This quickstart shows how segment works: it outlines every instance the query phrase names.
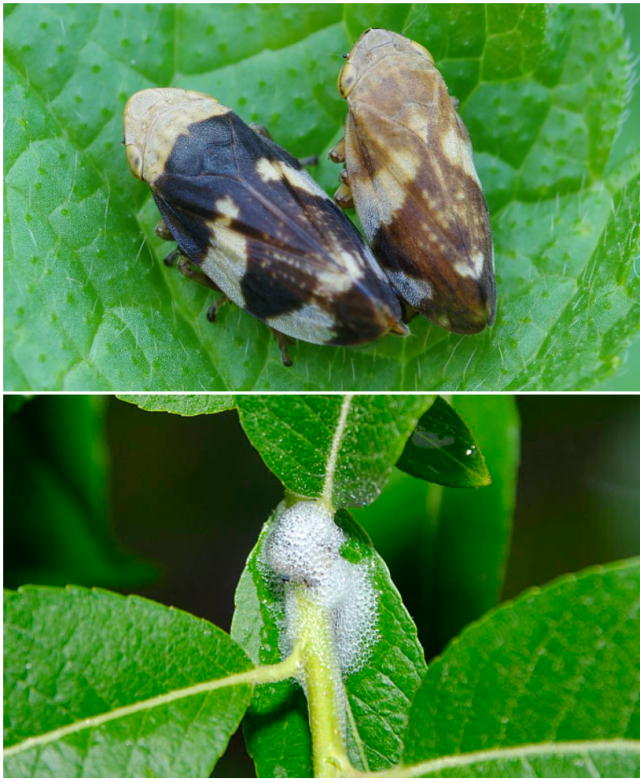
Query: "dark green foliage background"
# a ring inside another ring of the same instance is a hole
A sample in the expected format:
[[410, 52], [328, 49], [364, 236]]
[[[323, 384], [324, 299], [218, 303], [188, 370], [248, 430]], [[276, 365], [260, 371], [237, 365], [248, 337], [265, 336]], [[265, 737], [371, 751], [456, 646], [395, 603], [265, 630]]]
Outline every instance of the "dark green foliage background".
[[[14, 389], [132, 390], [359, 389], [491, 390], [590, 388], [614, 373], [640, 329], [640, 282], [633, 264], [637, 255], [639, 114], [632, 112], [611, 161], [607, 161], [626, 102], [630, 74], [620, 17], [607, 5], [561, 5], [547, 15], [543, 4], [165, 5], [5, 5], [5, 386]], [[408, 339], [390, 338], [363, 348], [337, 349], [300, 344], [291, 349], [295, 367], [284, 369], [267, 328], [234, 307], [225, 308], [214, 327], [203, 318], [211, 296], [159, 262], [166, 250], [152, 233], [158, 215], [147, 188], [129, 175], [121, 146], [121, 112], [128, 96], [144, 87], [172, 85], [207, 91], [235, 109], [247, 121], [260, 121], [295, 155], [318, 153], [323, 161], [313, 174], [331, 192], [339, 172], [324, 155], [341, 134], [346, 108], [334, 87], [341, 57], [365, 26], [384, 26], [401, 31], [410, 22], [409, 34], [432, 50], [472, 134], [478, 168], [492, 210], [499, 291], [499, 318], [493, 332], [473, 337], [451, 335], [418, 318]], [[619, 383], [639, 389], [639, 372], [632, 367]]]

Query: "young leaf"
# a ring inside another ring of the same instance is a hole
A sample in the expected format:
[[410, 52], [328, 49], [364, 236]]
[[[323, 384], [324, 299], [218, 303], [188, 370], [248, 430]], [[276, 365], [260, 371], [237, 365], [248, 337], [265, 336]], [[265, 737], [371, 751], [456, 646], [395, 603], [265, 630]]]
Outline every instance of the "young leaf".
[[[345, 682], [349, 710], [353, 719], [347, 719], [348, 744], [351, 761], [357, 768], [374, 770], [389, 767], [398, 761], [402, 748], [402, 737], [410, 705], [424, 675], [426, 667], [414, 624], [404, 608], [400, 596], [392, 583], [385, 564], [372, 547], [366, 534], [347, 512], [340, 510], [335, 521], [348, 533], [348, 557], [350, 561], [371, 561], [373, 582], [378, 594], [378, 639], [364, 668], [348, 676]], [[309, 777], [313, 775], [307, 706], [303, 692], [297, 683], [290, 681], [258, 687], [244, 723], [245, 739], [259, 776]], [[273, 522], [272, 518], [265, 526], [256, 546], [250, 555], [238, 587], [235, 612], [231, 631], [232, 637], [248, 651], [255, 663], [269, 664], [280, 661], [280, 639], [282, 617], [273, 610], [279, 603], [273, 580], [269, 579], [259, 561], [262, 548]]]
[[[626, 348], [640, 334], [640, 278], [631, 271], [638, 247], [637, 148], [622, 164], [626, 177], [607, 175], [605, 166], [627, 98], [631, 62], [619, 16], [607, 6], [522, 4], [455, 4], [269, 5], [143, 4], [13, 5], [5, 15], [5, 353], [5, 388], [21, 390], [280, 390], [561, 389], [590, 387], [615, 371]], [[452, 335], [417, 317], [411, 324], [412, 336], [349, 349], [299, 343], [291, 348], [294, 367], [284, 368], [268, 328], [234, 307], [225, 307], [214, 326], [204, 316], [212, 295], [160, 263], [168, 248], [152, 234], [158, 214], [147, 187], [129, 175], [121, 146], [121, 113], [127, 97], [141, 88], [174, 86], [209, 92], [249, 121], [266, 124], [276, 140], [298, 157], [318, 153], [317, 181], [331, 193], [336, 187], [338, 169], [326, 160], [326, 152], [343, 132], [346, 107], [334, 87], [341, 60], [363, 28], [379, 24], [407, 34], [431, 50], [470, 131], [477, 165], [492, 214], [498, 281], [498, 318], [494, 328], [478, 336]]]
[[223, 687], [207, 687], [205, 683], [249, 670], [252, 665], [243, 651], [220, 629], [189, 614], [136, 597], [125, 597], [108, 592], [71, 587], [64, 589], [27, 587], [5, 594], [4, 684], [5, 702], [4, 775], [15, 777], [145, 777], [207, 777], [243, 716], [251, 696], [251, 686], [244, 683]]
[[202, 414], [216, 413], [236, 408], [236, 403], [234, 395], [196, 394], [174, 395], [170, 394], [154, 395], [132, 395], [122, 394], [117, 397], [126, 402], [136, 405], [142, 409], [149, 411], [174, 413], [183, 416], [194, 416]]
[[323, 498], [335, 507], [354, 507], [373, 501], [381, 490], [420, 416], [432, 404], [434, 397], [426, 395], [389, 396], [384, 395], [304, 396], [252, 396], [237, 397], [240, 419], [245, 432], [268, 466], [292, 493], [308, 498]]
[[462, 633], [430, 668], [413, 704], [402, 761], [415, 776], [633, 776], [640, 767], [640, 717], [637, 694], [640, 689], [640, 602], [640, 558], [562, 578], [543, 589], [535, 589], [502, 606]]
[[452, 406], [468, 424], [485, 458], [493, 483], [474, 492], [431, 486], [427, 505], [430, 517], [423, 529], [422, 560], [419, 565], [425, 574], [420, 611], [415, 615], [420, 627], [424, 627], [424, 641], [428, 659], [441, 651], [445, 644], [466, 625], [484, 614], [497, 603], [502, 585], [508, 552], [515, 501], [520, 453], [519, 418], [514, 398], [502, 395], [453, 395]]
[[491, 482], [484, 458], [466, 424], [449, 403], [441, 397], [437, 397], [434, 403], [420, 419], [397, 464], [397, 468], [415, 477], [440, 485], [458, 488], [467, 488], [485, 486]]

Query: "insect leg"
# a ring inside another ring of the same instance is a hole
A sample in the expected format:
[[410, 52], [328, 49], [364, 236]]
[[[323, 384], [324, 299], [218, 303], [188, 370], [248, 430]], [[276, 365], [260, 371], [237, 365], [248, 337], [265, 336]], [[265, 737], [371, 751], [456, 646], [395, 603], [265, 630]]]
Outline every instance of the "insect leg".
[[[176, 241], [167, 226], [164, 220], [161, 219], [155, 227], [155, 235], [166, 241]], [[172, 267], [176, 259], [180, 256], [180, 251], [178, 247], [165, 257], [164, 262], [167, 267]]]
[[164, 260], [164, 264], [168, 267], [172, 267], [174, 265], [175, 261], [181, 254], [179, 248], [176, 248], [170, 253], [166, 256]]
[[206, 316], [209, 322], [214, 323], [217, 319], [217, 314], [220, 308], [226, 303], [231, 300], [225, 295], [227, 294], [222, 294], [222, 296], [212, 303], [208, 309]]
[[[346, 167], [341, 173], [339, 179], [340, 185], [334, 196], [334, 200], [339, 207], [343, 209], [354, 208], [351, 190], [349, 186], [349, 175]], [[336, 163], [345, 163], [345, 141], [343, 137], [329, 152], [329, 158]]]
[[287, 336], [270, 327], [269, 327], [276, 340], [280, 350], [282, 362], [285, 367], [289, 367], [292, 366], [292, 361], [288, 352], [288, 344], [292, 342]]
[[220, 288], [206, 275], [201, 271], [193, 269], [192, 263], [186, 256], [182, 255], [178, 252], [180, 258], [177, 265], [179, 271], [186, 277], [196, 282], [217, 292], [220, 292]]
[[309, 167], [318, 165], [319, 160], [317, 155], [313, 155], [302, 158], [300, 158], [299, 161], [304, 167]]
[[336, 163], [344, 163], [345, 159], [345, 142], [344, 137], [338, 141], [330, 151], [328, 155], [329, 159]]
[[412, 321], [419, 313], [419, 311], [410, 305], [402, 301], [403, 309], [403, 322], [408, 323]]
[[342, 183], [334, 195], [334, 199], [336, 203], [340, 208], [345, 209], [354, 208], [354, 206], [351, 189], [348, 185]]
[[165, 221], [161, 219], [155, 227], [155, 234], [160, 238], [167, 241], [175, 241], [173, 236], [166, 225]]
[[340, 174], [339, 179], [340, 182], [348, 187], [350, 187], [350, 181], [349, 174], [346, 168], [344, 168]]
[[191, 261], [185, 256], [181, 254], [178, 247], [165, 261], [166, 264], [170, 257], [172, 265], [176, 257], [179, 257], [177, 267], [181, 274], [197, 283], [222, 294], [218, 299], [211, 304], [206, 313], [207, 320], [212, 323], [216, 321], [218, 311], [229, 299], [211, 279], [201, 271], [194, 269]]

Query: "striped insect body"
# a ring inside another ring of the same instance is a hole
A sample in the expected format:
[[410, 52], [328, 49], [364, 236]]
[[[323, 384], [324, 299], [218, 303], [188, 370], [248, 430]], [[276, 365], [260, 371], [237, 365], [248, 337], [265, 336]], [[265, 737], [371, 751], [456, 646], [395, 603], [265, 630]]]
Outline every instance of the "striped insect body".
[[398, 298], [381, 268], [353, 225], [295, 158], [274, 142], [260, 126], [248, 126], [235, 114], [213, 98], [200, 93], [172, 88], [145, 90], [134, 95], [126, 106], [124, 120], [126, 155], [132, 174], [148, 183], [164, 222], [158, 234], [174, 238], [183, 261], [178, 265], [185, 274], [220, 290], [231, 300], [281, 334], [317, 344], [352, 345], [376, 340], [388, 333], [408, 334]]
[[421, 45], [395, 33], [379, 29], [365, 30], [350, 53], [338, 79], [338, 89], [349, 105], [344, 138], [329, 154], [334, 161], [346, 163], [335, 201], [344, 208], [354, 205], [371, 248], [402, 300], [445, 329], [462, 334], [475, 334], [495, 321], [496, 301], [492, 238], [488, 209], [474, 165], [469, 136], [429, 52]]

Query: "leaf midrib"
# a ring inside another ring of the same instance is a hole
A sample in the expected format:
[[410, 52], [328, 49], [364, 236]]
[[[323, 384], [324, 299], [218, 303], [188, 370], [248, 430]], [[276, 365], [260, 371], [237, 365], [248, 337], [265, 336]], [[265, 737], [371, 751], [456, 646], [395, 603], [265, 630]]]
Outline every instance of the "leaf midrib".
[[250, 671], [172, 691], [143, 701], [135, 702], [89, 718], [82, 719], [59, 728], [27, 739], [3, 749], [3, 758], [7, 758], [36, 747], [56, 741], [68, 735], [92, 728], [98, 727], [106, 723], [143, 711], [147, 711], [172, 702], [212, 691], [220, 688], [250, 683], [254, 679], [255, 668]]
[[371, 774], [370, 777], [416, 777], [436, 773], [443, 770], [459, 768], [464, 769], [479, 763], [494, 761], [524, 760], [537, 755], [554, 755], [566, 753], [585, 754], [591, 752], [614, 751], [637, 753], [640, 761], [640, 740], [630, 739], [606, 739], [534, 744], [445, 756], [413, 765]]
[[324, 485], [323, 483], [322, 499], [324, 503], [333, 508], [334, 480], [338, 464], [339, 452], [344, 438], [347, 426], [347, 420], [352, 409], [354, 394], [346, 394], [343, 398], [340, 408], [340, 412], [332, 440], [329, 455], [326, 463]]
[[283, 680], [294, 674], [297, 666], [297, 659], [293, 655], [281, 663], [254, 668], [238, 673], [171, 691], [142, 701], [134, 702], [107, 712], [73, 722], [62, 727], [24, 740], [3, 749], [3, 758], [7, 758], [41, 745], [47, 744], [83, 730], [95, 728], [118, 719], [124, 718], [139, 712], [145, 712], [170, 703], [228, 687], [259, 684]]

